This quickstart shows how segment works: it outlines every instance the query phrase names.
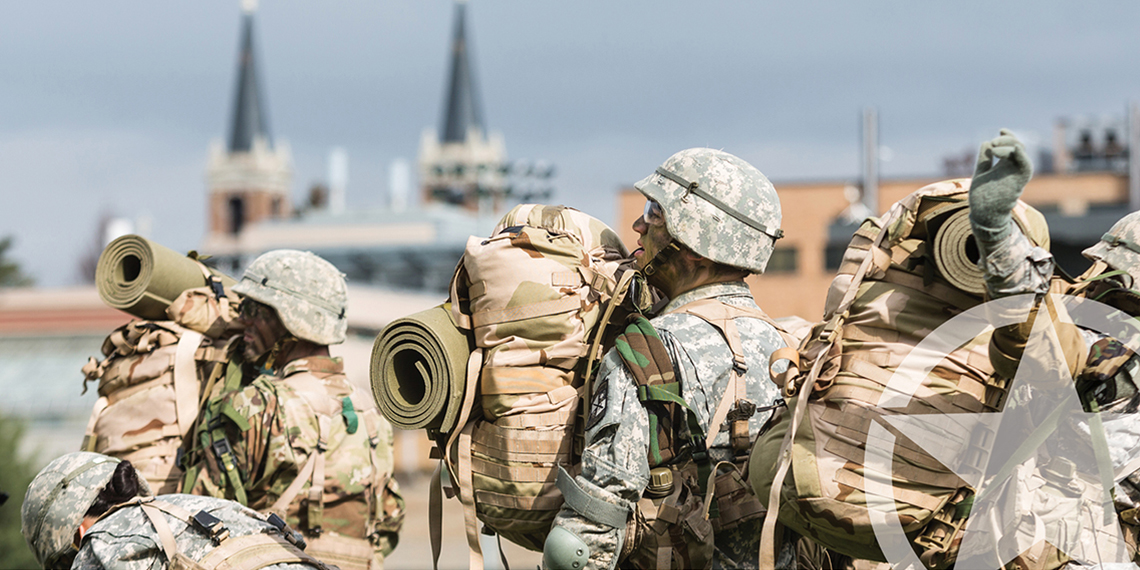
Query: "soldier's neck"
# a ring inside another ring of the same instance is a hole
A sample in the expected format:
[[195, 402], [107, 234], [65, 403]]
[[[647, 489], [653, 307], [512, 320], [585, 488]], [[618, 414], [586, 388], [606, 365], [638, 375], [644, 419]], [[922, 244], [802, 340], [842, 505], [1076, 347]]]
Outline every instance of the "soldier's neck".
[[275, 367], [275, 372], [279, 372], [289, 363], [299, 359], [317, 356], [322, 356], [326, 357], [330, 355], [327, 345], [319, 345], [303, 340], [297, 340], [293, 345], [285, 350], [277, 359], [277, 363]]

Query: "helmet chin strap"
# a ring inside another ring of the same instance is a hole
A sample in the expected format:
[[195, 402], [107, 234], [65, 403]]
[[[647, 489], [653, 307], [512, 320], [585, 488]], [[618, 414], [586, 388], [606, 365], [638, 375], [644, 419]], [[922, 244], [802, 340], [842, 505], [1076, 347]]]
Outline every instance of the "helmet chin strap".
[[268, 354], [263, 365], [264, 369], [274, 372], [277, 364], [277, 359], [281, 356], [286, 354], [292, 350], [299, 341], [296, 337], [291, 334], [287, 334], [279, 339], [274, 345]]
[[642, 271], [646, 277], [652, 276], [656, 273], [660, 266], [672, 258], [682, 250], [674, 238], [669, 244], [655, 255], [645, 266]]

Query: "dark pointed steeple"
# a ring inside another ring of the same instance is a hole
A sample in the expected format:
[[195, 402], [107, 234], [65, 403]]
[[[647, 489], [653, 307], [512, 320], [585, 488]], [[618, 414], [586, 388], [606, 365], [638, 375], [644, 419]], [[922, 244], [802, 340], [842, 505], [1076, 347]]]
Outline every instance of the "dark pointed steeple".
[[250, 152], [254, 138], [259, 136], [270, 142], [269, 129], [264, 102], [261, 96], [255, 62], [253, 42], [253, 16], [252, 3], [246, 3], [243, 18], [243, 24], [237, 83], [228, 148], [229, 152]]
[[452, 143], [466, 141], [468, 127], [477, 127], [481, 132], [485, 131], [472, 68], [469, 58], [469, 50], [465, 32], [465, 0], [456, 0], [449, 82], [444, 112], [441, 142]]

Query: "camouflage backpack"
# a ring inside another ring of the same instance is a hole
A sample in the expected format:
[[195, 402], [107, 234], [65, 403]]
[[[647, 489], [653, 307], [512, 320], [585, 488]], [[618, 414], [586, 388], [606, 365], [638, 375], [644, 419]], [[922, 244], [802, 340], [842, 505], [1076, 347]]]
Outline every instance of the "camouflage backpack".
[[[902, 527], [925, 564], [935, 563], [957, 546], [951, 544], [965, 520], [974, 492], [956, 475], [888, 424], [897, 441], [893, 451], [892, 496], [875, 496], [863, 479], [870, 424], [887, 425], [878, 418], [896, 414], [998, 412], [1004, 405], [1008, 380], [994, 373], [988, 354], [989, 331], [958, 347], [939, 361], [921, 383], [905, 409], [878, 406], [892, 375], [913, 348], [948, 319], [982, 302], [981, 270], [968, 262], [972, 238], [969, 230], [967, 205], [968, 180], [953, 180], [924, 187], [895, 204], [885, 219], [867, 218], [852, 239], [828, 294], [824, 321], [817, 323], [798, 349], [780, 349], [771, 360], [786, 358], [792, 363], [787, 372], [775, 378], [789, 402], [754, 445], [750, 463], [750, 483], [769, 511], [761, 541], [761, 567], [771, 568], [776, 520], [825, 547], [860, 559], [884, 561], [873, 528], [868, 503], [893, 502]], [[1041, 214], [1021, 202], [1014, 210], [1014, 219], [1033, 242], [1048, 248], [1048, 234]]]
[[168, 321], [135, 320], [115, 330], [104, 341], [102, 348], [105, 358], [98, 362], [93, 356], [83, 368], [85, 393], [89, 381], [98, 381], [99, 397], [90, 416], [82, 449], [129, 460], [157, 494], [177, 492], [182, 476], [178, 461], [182, 453], [184, 438], [190, 433], [198, 417], [205, 385], [216, 380], [223, 371], [230, 345], [237, 337], [231, 328], [236, 318], [235, 307], [219, 283], [217, 287], [204, 287], [185, 290], [167, 309]]
[[[635, 273], [618, 269], [627, 252], [614, 231], [591, 216], [563, 206], [518, 205], [502, 218], [490, 238], [471, 237], [453, 278], [449, 302], [455, 323], [472, 337], [475, 348], [469, 361], [464, 405], [456, 429], [438, 439], [453, 482], [463, 505], [473, 567], [482, 563], [476, 518], [499, 535], [526, 548], [540, 552], [552, 522], [564, 500], [556, 485], [558, 467], [572, 468], [581, 445], [581, 402], [587, 395], [586, 379], [600, 356], [603, 334], [617, 304], [623, 300]], [[438, 556], [438, 538], [432, 543]]]

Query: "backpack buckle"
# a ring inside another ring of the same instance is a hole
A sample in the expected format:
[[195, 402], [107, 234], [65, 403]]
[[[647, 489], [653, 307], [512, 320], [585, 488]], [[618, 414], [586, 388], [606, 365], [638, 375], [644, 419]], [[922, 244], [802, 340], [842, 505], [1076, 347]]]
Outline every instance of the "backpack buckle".
[[275, 513], [270, 513], [267, 518], [267, 522], [279, 530], [286, 540], [301, 550], [305, 550], [307, 546], [302, 534], [294, 530], [279, 516]]
[[209, 535], [216, 545], [217, 545], [229, 538], [229, 530], [221, 520], [204, 510], [202, 510], [192, 516], [193, 521], [197, 525]]

